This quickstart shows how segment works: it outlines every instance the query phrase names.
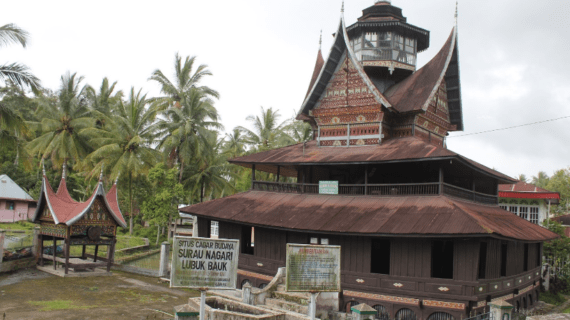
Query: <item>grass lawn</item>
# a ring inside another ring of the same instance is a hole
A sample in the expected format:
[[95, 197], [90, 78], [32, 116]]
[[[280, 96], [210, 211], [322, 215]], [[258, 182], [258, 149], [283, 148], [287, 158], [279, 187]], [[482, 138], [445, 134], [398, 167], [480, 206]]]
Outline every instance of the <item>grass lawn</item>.
[[20, 222], [10, 223], [0, 223], [0, 229], [7, 230], [5, 231], [16, 230], [33, 230], [33, 228], [37, 226], [36, 224], [26, 221], [18, 221]]

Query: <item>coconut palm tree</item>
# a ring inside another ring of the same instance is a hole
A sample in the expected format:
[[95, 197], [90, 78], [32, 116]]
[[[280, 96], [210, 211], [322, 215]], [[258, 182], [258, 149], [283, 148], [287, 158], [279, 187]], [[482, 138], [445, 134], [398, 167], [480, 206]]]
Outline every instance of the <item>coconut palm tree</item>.
[[227, 155], [229, 159], [238, 157], [243, 155], [246, 151], [246, 143], [247, 145], [246, 136], [242, 133], [244, 132], [238, 129], [239, 128], [234, 128], [232, 132], [228, 134], [226, 134], [226, 138], [223, 144], [223, 154]]
[[129, 213], [130, 219], [129, 226], [131, 235], [133, 230], [133, 182], [140, 176], [145, 174], [159, 161], [160, 153], [151, 147], [152, 140], [154, 133], [152, 123], [156, 113], [150, 106], [149, 101], [141, 92], [131, 88], [128, 101], [119, 103], [115, 116], [110, 119], [113, 120], [105, 125], [105, 129], [91, 128], [85, 132], [93, 137], [91, 141], [96, 149], [86, 157], [86, 162], [93, 165], [93, 170], [89, 173], [94, 176], [103, 168], [111, 173], [111, 178], [115, 179], [119, 174], [124, 175], [128, 178], [129, 202]]
[[219, 98], [218, 92], [206, 86], [200, 86], [200, 81], [206, 76], [213, 75], [207, 68], [207, 65], [202, 64], [193, 72], [196, 56], [191, 57], [187, 56], [184, 62], [177, 52], [175, 58], [175, 72], [173, 81], [169, 80], [159, 68], [153, 72], [149, 80], [158, 82], [161, 87], [161, 92], [166, 96], [155, 99], [160, 110], [164, 110], [169, 107], [176, 106], [180, 106], [183, 100], [187, 97], [189, 92], [193, 89], [198, 89], [203, 92], [205, 97], [210, 98]]
[[90, 117], [89, 110], [84, 95], [84, 89], [81, 85], [83, 77], [68, 73], [61, 77], [61, 84], [58, 94], [58, 102], [54, 104], [47, 102], [42, 103], [38, 109], [38, 116], [39, 122], [28, 122], [36, 127], [41, 129], [41, 135], [28, 143], [27, 148], [30, 154], [40, 156], [45, 159], [50, 157], [55, 167], [60, 167], [63, 163], [68, 161], [77, 162], [84, 158], [91, 151], [91, 147], [89, 143], [89, 137], [84, 130], [94, 125], [94, 119]]
[[86, 86], [86, 97], [89, 103], [93, 116], [96, 120], [96, 127], [104, 127], [110, 116], [118, 104], [120, 103], [124, 93], [121, 90], [114, 92], [117, 82], [113, 82], [110, 86], [108, 78], [104, 77], [98, 93], [92, 86]]
[[235, 175], [230, 166], [227, 162], [221, 151], [224, 140], [218, 140], [216, 134], [208, 136], [210, 140], [207, 144], [211, 146], [208, 151], [201, 156], [195, 158], [190, 169], [191, 173], [190, 177], [184, 180], [184, 185], [190, 188], [193, 192], [199, 194], [200, 202], [203, 202], [207, 193], [209, 199], [216, 197], [222, 197], [229, 194], [232, 194], [235, 189], [229, 182]]
[[180, 107], [172, 107], [167, 109], [162, 112], [164, 119], [160, 120], [156, 125], [157, 135], [163, 138], [158, 146], [168, 157], [173, 158], [180, 164], [180, 171], [179, 182], [181, 182], [185, 164], [189, 162], [192, 157], [201, 157], [207, 149], [213, 147], [208, 144], [215, 133], [213, 130], [223, 130], [223, 125], [218, 122], [219, 116], [217, 111], [211, 99], [207, 98], [207, 94], [203, 91], [198, 89], [194, 89], [189, 92], [184, 94], [185, 98], [181, 100]]
[[540, 188], [546, 188], [550, 178], [549, 177], [544, 171], [539, 171], [541, 172], [538, 172], [537, 176], [533, 176], [531, 182], [533, 184]]
[[[11, 108], [7, 104], [0, 103], [0, 140], [4, 143], [14, 143], [18, 144], [21, 135], [26, 133], [27, 129], [24, 120]], [[40, 87], [40, 80], [32, 74], [26, 66], [18, 63], [6, 63], [0, 66], [0, 78], [12, 84], [16, 85], [21, 89], [28, 87], [35, 92], [39, 91]], [[19, 43], [22, 47], [26, 47], [29, 36], [28, 32], [20, 28], [14, 24], [7, 24], [0, 27], [0, 47], [6, 46], [13, 43]]]
[[287, 121], [278, 124], [278, 121], [281, 116], [277, 110], [273, 110], [271, 107], [266, 110], [261, 106], [261, 117], [257, 116], [249, 116], [245, 119], [251, 123], [255, 129], [251, 130], [238, 125], [237, 129], [242, 131], [247, 137], [247, 143], [254, 147], [259, 151], [262, 151], [271, 149], [286, 145], [289, 140], [284, 131]]
[[[6, 63], [0, 66], [0, 79], [9, 80], [21, 87], [28, 87], [35, 91], [40, 88], [40, 80], [32, 74], [26, 66], [18, 63]], [[14, 24], [7, 24], [0, 27], [0, 47], [15, 43], [19, 43], [24, 49], [27, 45], [29, 33]]]
[[284, 128], [284, 130], [290, 140], [290, 143], [299, 143], [306, 142], [312, 139], [313, 133], [313, 129], [309, 123], [292, 119], [290, 123]]

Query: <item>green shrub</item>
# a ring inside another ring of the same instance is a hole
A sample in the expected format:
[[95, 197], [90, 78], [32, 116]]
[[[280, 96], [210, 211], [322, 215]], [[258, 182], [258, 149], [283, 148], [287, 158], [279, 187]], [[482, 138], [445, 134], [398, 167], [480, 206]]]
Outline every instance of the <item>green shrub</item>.
[[551, 292], [545, 292], [540, 294], [539, 300], [549, 304], [552, 304], [558, 306], [563, 304], [566, 300], [562, 294], [561, 293], [557, 293], [555, 294]]

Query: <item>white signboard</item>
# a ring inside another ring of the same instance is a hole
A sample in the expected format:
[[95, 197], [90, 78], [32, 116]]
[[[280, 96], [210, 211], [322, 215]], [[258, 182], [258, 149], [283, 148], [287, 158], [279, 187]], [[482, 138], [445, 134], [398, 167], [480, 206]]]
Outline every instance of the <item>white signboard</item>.
[[340, 277], [340, 264], [341, 246], [315, 245], [287, 244], [286, 279], [286, 290], [296, 292], [338, 292], [341, 290]]
[[175, 236], [173, 244], [173, 254], [171, 266], [171, 287], [202, 288], [215, 289], [219, 290], [224, 289], [236, 289], [239, 251], [239, 240], [228, 240], [204, 238], [186, 237]]

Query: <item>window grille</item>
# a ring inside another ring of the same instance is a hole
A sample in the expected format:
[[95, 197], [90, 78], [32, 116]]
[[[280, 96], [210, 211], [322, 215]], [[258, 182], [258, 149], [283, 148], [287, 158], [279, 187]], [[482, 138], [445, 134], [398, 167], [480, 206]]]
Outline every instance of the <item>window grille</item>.
[[539, 222], [539, 208], [537, 207], [529, 207], [530, 214], [529, 221], [535, 224], [538, 224]]

